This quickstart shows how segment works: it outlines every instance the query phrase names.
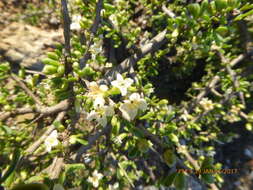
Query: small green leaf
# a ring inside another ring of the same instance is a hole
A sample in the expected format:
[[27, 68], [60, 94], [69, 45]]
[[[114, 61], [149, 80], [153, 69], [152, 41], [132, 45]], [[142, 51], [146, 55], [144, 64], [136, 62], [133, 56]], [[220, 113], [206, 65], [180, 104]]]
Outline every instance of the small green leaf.
[[11, 128], [5, 125], [1, 125], [1, 126], [5, 132], [9, 135], [13, 133], [11, 132], [13, 132]]
[[47, 55], [49, 59], [50, 57], [50, 59], [58, 61], [59, 59], [59, 57], [56, 53], [52, 52], [48, 52]]
[[251, 3], [246, 3], [246, 4], [242, 6], [239, 10], [241, 11], [245, 11], [253, 8], [253, 4]]
[[[207, 169], [204, 169], [202, 170], [203, 174], [201, 174], [201, 177], [203, 180], [204, 181], [207, 183], [212, 184], [210, 183], [214, 183], [215, 179], [214, 181], [214, 177], [212, 173], [212, 169], [210, 169], [210, 170], [206, 168]], [[208, 173], [205, 173], [206, 172]]]
[[166, 150], [163, 154], [163, 158], [166, 164], [170, 167], [172, 167], [176, 162], [176, 155], [175, 155], [173, 150], [170, 149]]
[[131, 158], [136, 158], [139, 154], [140, 152], [139, 151], [136, 147], [132, 147], [129, 149], [128, 156]]
[[85, 140], [78, 138], [76, 138], [76, 141], [85, 146], [89, 143]]
[[234, 21], [238, 21], [243, 19], [244, 18], [253, 14], [253, 9], [243, 14], [237, 16], [234, 20]]
[[159, 101], [158, 104], [159, 105], [167, 105], [168, 104], [168, 100], [164, 99], [163, 99]]
[[241, 3], [237, 0], [227, 0], [228, 6], [234, 8], [239, 7], [239, 3]]
[[169, 138], [172, 142], [177, 143], [179, 143], [179, 139], [178, 138], [175, 134], [171, 133], [170, 135], [169, 133]]
[[162, 179], [162, 184], [168, 187], [170, 187], [173, 183], [175, 179], [176, 175], [177, 177], [177, 172], [175, 172], [171, 174], [170, 175], [165, 177], [165, 178]]
[[192, 14], [194, 18], [198, 18], [200, 14], [201, 8], [200, 10], [200, 5], [198, 3], [195, 3], [188, 5], [188, 9], [191, 14]]
[[7, 72], [10, 68], [9, 63], [1, 63], [0, 66], [0, 72]]
[[52, 65], [46, 65], [45, 67], [44, 65], [43, 72], [44, 73], [48, 75], [51, 75], [57, 73], [57, 70], [58, 68]]
[[120, 126], [120, 122], [116, 116], [113, 116], [111, 122], [112, 128], [112, 132], [114, 135], [118, 135], [119, 134]]
[[217, 28], [216, 31], [218, 33], [222, 36], [223, 36], [223, 37], [227, 35], [229, 30], [228, 29], [228, 28], [224, 26], [221, 26]]
[[138, 139], [137, 144], [137, 146], [140, 152], [144, 153], [148, 151], [149, 149], [149, 145], [148, 140], [141, 138], [142, 139]]
[[91, 67], [85, 66], [87, 67], [85, 67], [78, 73], [81, 77], [85, 77], [93, 75], [95, 72]]
[[57, 73], [61, 76], [65, 73], [65, 69], [64, 65], [60, 65], [57, 70]]
[[154, 112], [148, 112], [148, 113], [138, 119], [143, 120], [150, 119], [155, 115]]
[[209, 7], [209, 5], [208, 0], [203, 0], [201, 4], [201, 9], [200, 14], [202, 14], [207, 11], [208, 11]]
[[132, 132], [135, 136], [140, 138], [144, 138], [144, 135], [142, 130], [138, 128], [134, 127], [132, 130]]
[[184, 173], [180, 172], [179, 174], [178, 172], [174, 180], [174, 183], [176, 190], [186, 190], [187, 185], [186, 181], [186, 177]]
[[214, 161], [212, 157], [208, 156], [209, 157], [205, 157], [204, 161], [202, 163], [201, 168], [207, 168], [214, 165], [213, 164]]
[[14, 174], [17, 165], [20, 158], [20, 150], [17, 148], [16, 147], [13, 154], [13, 158], [11, 163], [9, 167], [5, 173], [4, 172], [3, 177], [0, 178], [0, 184], [2, 183], [10, 177], [13, 172]]
[[42, 60], [42, 63], [46, 65], [50, 65], [55, 66], [57, 67], [61, 65], [61, 63], [60, 62], [49, 58], [46, 58]]
[[218, 11], [222, 11], [221, 10], [226, 8], [227, 6], [227, 0], [215, 0], [215, 6]]
[[68, 164], [64, 167], [66, 168], [66, 173], [70, 172], [74, 172], [76, 170], [84, 169], [85, 168], [84, 164]]
[[253, 127], [251, 123], [247, 123], [245, 126], [248, 131], [252, 131]]
[[115, 95], [119, 95], [121, 93], [119, 89], [115, 87], [113, 87], [108, 91], [106, 92], [106, 96]]

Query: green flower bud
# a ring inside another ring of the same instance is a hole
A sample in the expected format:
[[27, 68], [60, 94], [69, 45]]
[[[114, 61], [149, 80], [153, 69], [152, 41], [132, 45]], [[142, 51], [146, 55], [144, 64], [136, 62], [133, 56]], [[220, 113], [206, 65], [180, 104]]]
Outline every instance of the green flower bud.
[[57, 70], [57, 73], [61, 76], [65, 73], [65, 69], [64, 65], [60, 65]]
[[57, 73], [57, 67], [56, 67], [52, 65], [46, 65], [45, 67], [44, 65], [43, 72], [44, 73], [48, 75], [51, 75]]
[[48, 58], [52, 59], [53, 60], [57, 60], [55, 61], [59, 60], [59, 56], [54, 52], [48, 52], [47, 54]]
[[57, 67], [61, 65], [61, 63], [60, 62], [49, 58], [46, 58], [42, 60], [42, 63], [46, 65], [50, 65], [55, 66]]

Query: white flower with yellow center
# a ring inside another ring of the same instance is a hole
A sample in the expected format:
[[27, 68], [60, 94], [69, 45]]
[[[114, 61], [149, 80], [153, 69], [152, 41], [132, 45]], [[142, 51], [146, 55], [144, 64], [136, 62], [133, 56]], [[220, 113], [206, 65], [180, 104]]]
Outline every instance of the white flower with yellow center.
[[97, 97], [103, 97], [104, 93], [108, 90], [108, 87], [105, 85], [101, 85], [99, 86], [96, 82], [92, 81], [94, 82], [90, 82], [88, 86], [89, 90], [88, 96], [89, 95], [95, 99]]
[[44, 143], [46, 147], [46, 149], [49, 153], [51, 151], [52, 147], [57, 146], [59, 142], [57, 138], [58, 136], [58, 134], [56, 130], [53, 130], [55, 131], [51, 131], [53, 132], [46, 138]]
[[131, 121], [135, 118], [139, 110], [145, 111], [147, 109], [147, 105], [146, 101], [142, 98], [141, 99], [140, 94], [136, 93], [134, 93], [130, 95], [129, 100], [124, 100], [124, 102], [119, 108], [122, 113], [122, 115], [126, 120]]
[[98, 85], [96, 82], [92, 81], [94, 82], [90, 82], [88, 85], [89, 90], [88, 95], [89, 96], [94, 100], [94, 107], [99, 106], [105, 105], [103, 104], [105, 103], [104, 96], [105, 93], [108, 89], [109, 88], [105, 85]]
[[103, 175], [102, 174], [97, 172], [97, 170], [95, 170], [92, 175], [93, 176], [88, 177], [88, 182], [91, 183], [96, 189], [99, 185], [99, 181], [103, 178]]
[[98, 123], [104, 127], [106, 126], [107, 122], [107, 117], [109, 116], [113, 116], [114, 112], [113, 106], [100, 106], [102, 107], [97, 107], [96, 110], [92, 110], [89, 114], [88, 113], [87, 120], [93, 121], [91, 120], [95, 120]]
[[113, 86], [119, 89], [123, 97], [124, 96], [127, 94], [127, 89], [133, 84], [133, 80], [129, 78], [123, 79], [122, 75], [121, 74], [117, 74], [117, 79], [111, 82], [112, 86]]
[[200, 104], [205, 111], [209, 111], [213, 109], [214, 107], [214, 105], [212, 101], [207, 98], [203, 98], [200, 102]]

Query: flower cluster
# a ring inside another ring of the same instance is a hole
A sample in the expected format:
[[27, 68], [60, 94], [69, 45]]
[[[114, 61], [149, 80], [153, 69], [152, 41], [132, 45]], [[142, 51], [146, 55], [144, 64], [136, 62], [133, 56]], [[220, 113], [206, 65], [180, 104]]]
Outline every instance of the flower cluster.
[[92, 176], [88, 177], [88, 182], [91, 183], [96, 189], [99, 185], [99, 181], [103, 178], [103, 175], [96, 170], [92, 173]]
[[213, 104], [212, 100], [210, 100], [207, 98], [203, 98], [200, 102], [201, 107], [206, 111], [209, 111], [213, 109], [214, 108], [214, 104]]
[[240, 117], [237, 115], [239, 115], [241, 110], [241, 106], [239, 104], [238, 106], [232, 105], [231, 109], [230, 110], [223, 118], [225, 120], [231, 123], [233, 123], [239, 121], [240, 121]]
[[112, 89], [117, 89], [118, 91], [124, 99], [124, 100], [116, 103], [108, 97], [108, 93], [110, 90], [107, 85], [99, 85], [95, 82], [89, 83], [88, 88], [89, 90], [87, 94], [93, 101], [93, 108], [88, 115], [87, 120], [94, 120], [103, 127], [106, 126], [109, 117], [113, 116], [115, 113], [115, 109], [118, 107], [120, 111], [123, 118], [129, 121], [131, 121], [135, 119], [139, 111], [145, 111], [147, 108], [147, 104], [144, 98], [141, 97], [141, 94], [135, 92], [133, 93], [129, 93], [129, 87], [135, 82], [129, 78], [124, 79], [122, 75], [118, 74], [117, 73], [116, 80], [111, 81]]

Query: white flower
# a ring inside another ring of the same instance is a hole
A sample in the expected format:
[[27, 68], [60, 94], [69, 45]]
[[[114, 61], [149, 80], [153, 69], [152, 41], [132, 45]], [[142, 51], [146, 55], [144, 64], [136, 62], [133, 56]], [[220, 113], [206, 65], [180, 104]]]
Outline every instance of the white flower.
[[44, 143], [46, 147], [46, 149], [49, 153], [51, 151], [52, 147], [57, 146], [59, 142], [57, 138], [58, 136], [58, 134], [56, 130], [52, 131], [52, 133], [45, 139], [45, 143]]
[[119, 183], [117, 181], [116, 183], [112, 185], [110, 183], [109, 186], [109, 190], [117, 190], [119, 187]]
[[238, 115], [240, 112], [241, 108], [237, 106], [233, 105], [232, 106], [230, 112], [236, 115]]
[[113, 86], [119, 89], [123, 97], [124, 96], [127, 94], [127, 88], [131, 86], [133, 82], [133, 80], [129, 78], [123, 79], [122, 75], [121, 74], [117, 74], [117, 80], [115, 80], [111, 82], [112, 86]]
[[214, 105], [212, 101], [207, 98], [203, 98], [200, 102], [200, 104], [205, 111], [208, 111], [213, 109], [214, 107]]
[[122, 115], [125, 119], [129, 121], [133, 120], [136, 116], [139, 110], [145, 111], [147, 109], [147, 105], [146, 101], [142, 98], [140, 96], [138, 93], [134, 93], [130, 95], [129, 100], [124, 100], [124, 102], [119, 108], [122, 113]]
[[89, 90], [89, 91], [88, 95], [94, 98], [95, 100], [96, 98], [97, 97], [103, 97], [105, 92], [109, 89], [108, 88], [106, 85], [101, 85], [99, 86], [96, 82], [92, 81], [94, 82], [90, 82], [88, 86]]
[[104, 95], [105, 93], [108, 89], [109, 88], [105, 85], [101, 85], [99, 86], [96, 82], [92, 81], [94, 82], [90, 82], [88, 86], [89, 90], [88, 95], [89, 96], [94, 99], [94, 107], [104, 106], [103, 105], [105, 104]]
[[94, 106], [94, 108], [96, 108], [104, 106], [105, 102], [105, 99], [102, 97], [98, 96], [95, 100], [93, 104]]
[[192, 119], [192, 116], [186, 111], [188, 110], [184, 110], [184, 113], [179, 117], [185, 121], [189, 121], [187, 120]]
[[118, 28], [118, 23], [117, 16], [114, 14], [113, 14], [109, 16], [109, 19], [116, 28]]
[[74, 15], [72, 21], [71, 26], [70, 24], [70, 29], [72, 30], [76, 30], [79, 31], [81, 29], [80, 22], [82, 17], [80, 16], [82, 15]]
[[92, 160], [89, 156], [85, 156], [84, 159], [84, 163], [87, 164], [91, 162]]
[[99, 181], [103, 178], [103, 175], [102, 174], [97, 172], [97, 170], [95, 170], [92, 175], [93, 176], [88, 177], [88, 182], [91, 183], [96, 189], [99, 185]]
[[107, 121], [107, 117], [106, 119], [105, 115], [102, 115], [94, 110], [92, 110], [87, 117], [87, 120], [97, 120], [95, 121], [104, 127], [105, 125], [106, 127]]
[[33, 77], [30, 75], [26, 76], [26, 77], [25, 81], [32, 86], [34, 86]]
[[97, 120], [95, 121], [104, 127], [106, 126], [107, 122], [107, 118], [108, 116], [112, 116], [114, 113], [114, 111], [113, 106], [100, 106], [102, 107], [98, 107], [96, 110], [92, 110], [89, 114], [88, 113], [87, 120]]
[[119, 136], [115, 136], [115, 138], [113, 138], [113, 141], [117, 144], [122, 144], [122, 140]]

